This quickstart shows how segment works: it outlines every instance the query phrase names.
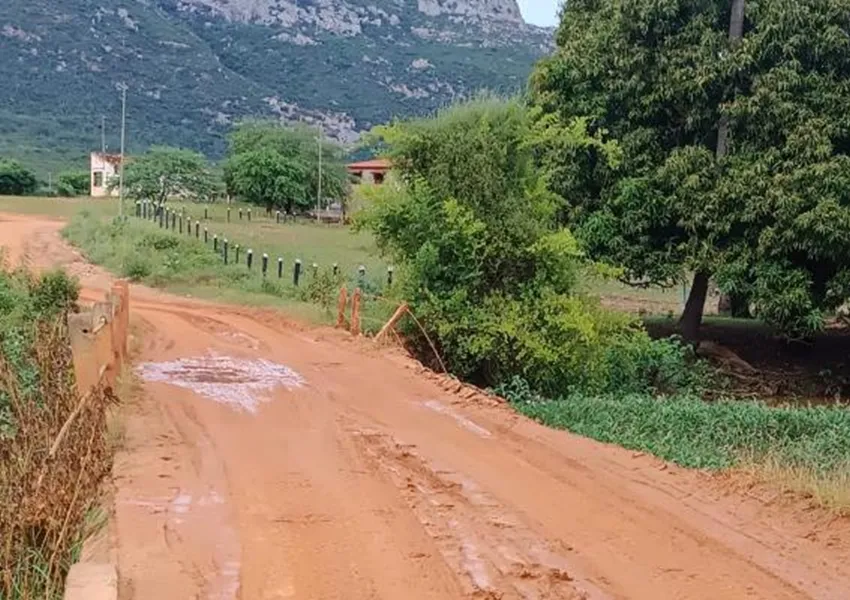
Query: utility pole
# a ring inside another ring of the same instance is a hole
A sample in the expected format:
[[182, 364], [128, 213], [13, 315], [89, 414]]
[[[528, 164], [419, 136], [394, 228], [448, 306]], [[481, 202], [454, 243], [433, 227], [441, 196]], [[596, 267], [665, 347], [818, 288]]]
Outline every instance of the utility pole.
[[318, 175], [317, 208], [317, 222], [321, 223], [321, 217], [320, 212], [321, 208], [322, 186], [323, 175], [322, 170], [322, 157], [323, 149], [322, 145], [323, 131], [321, 124], [319, 128], [318, 147]]
[[124, 82], [122, 85], [122, 112], [121, 125], [120, 148], [119, 184], [119, 216], [122, 220], [124, 216], [124, 179], [125, 145], [126, 119], [126, 100], [127, 86]]
[[105, 120], [106, 120], [105, 116], [102, 116], [101, 121], [101, 152], [104, 156], [106, 152], [106, 146], [105, 125]]

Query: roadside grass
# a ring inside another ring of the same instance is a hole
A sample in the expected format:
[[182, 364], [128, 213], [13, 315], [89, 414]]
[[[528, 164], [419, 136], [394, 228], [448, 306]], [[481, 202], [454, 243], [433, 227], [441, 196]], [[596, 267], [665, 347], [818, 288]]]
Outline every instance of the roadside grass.
[[518, 411], [542, 424], [634, 450], [646, 452], [685, 467], [710, 470], [741, 469], [760, 479], [810, 496], [818, 503], [843, 514], [850, 514], [850, 411], [843, 407], [771, 407], [759, 402], [730, 400], [707, 402], [697, 397], [655, 397], [640, 395], [594, 397], [578, 395], [556, 400], [543, 400], [524, 390], [501, 390]]
[[[321, 229], [326, 226], [282, 224], [274, 231], [248, 231], [256, 225], [232, 225], [235, 234], [257, 242], [253, 247], [240, 242], [239, 264], [235, 264], [235, 247], [229, 247], [229, 265], [223, 263], [223, 240], [228, 233], [221, 232], [218, 252], [214, 251], [211, 232], [207, 243], [193, 235], [162, 229], [155, 222], [132, 218], [122, 223], [83, 210], [72, 218], [62, 234], [83, 252], [90, 261], [103, 266], [117, 275], [178, 294], [232, 303], [283, 308], [292, 316], [313, 323], [335, 322], [339, 289], [345, 283], [350, 290], [359, 285], [371, 294], [384, 289], [386, 274], [372, 273], [361, 279], [356, 268], [347, 269], [345, 265], [363, 264], [358, 259], [367, 256], [363, 239], [352, 241], [339, 235], [351, 235], [346, 232], [335, 232], [336, 241], [328, 244], [329, 237], [311, 234], [310, 229]], [[335, 277], [330, 260], [314, 270], [311, 264], [302, 258], [303, 268], [298, 287], [293, 284], [293, 267], [297, 247], [305, 257], [332, 256], [338, 249], [341, 256], [348, 255], [348, 261], [339, 260], [339, 272]], [[389, 303], [368, 302], [364, 306], [364, 331], [376, 330], [391, 314], [394, 307]], [[277, 255], [288, 255], [291, 259], [284, 263], [283, 277], [277, 278]], [[261, 269], [263, 251], [269, 254], [268, 272], [264, 278]], [[255, 250], [252, 268], [247, 269], [246, 256], [248, 248]], [[301, 230], [291, 235], [285, 231], [292, 228]]]
[[[204, 229], [208, 228], [209, 236], [217, 235], [219, 240], [227, 238], [231, 245], [238, 244], [243, 252], [248, 248], [253, 249], [256, 258], [267, 252], [271, 260], [276, 262], [278, 257], [284, 258], [285, 269], [290, 275], [295, 259], [301, 260], [305, 271], [310, 270], [315, 263], [321, 268], [331, 268], [336, 262], [341, 273], [350, 276], [356, 275], [361, 265], [366, 267], [367, 280], [378, 286], [385, 280], [387, 269], [391, 265], [379, 255], [373, 239], [369, 233], [355, 232], [343, 225], [333, 224], [320, 224], [306, 218], [277, 223], [274, 214], [269, 218], [262, 207], [243, 203], [221, 204], [204, 204], [169, 202], [167, 207], [177, 212], [184, 211], [187, 220], [200, 221], [201, 237]], [[226, 216], [229, 207], [231, 215], [229, 223]], [[251, 220], [246, 216], [251, 209]], [[239, 219], [240, 209], [244, 217]]]
[[28, 197], [6, 196], [0, 196], [0, 213], [11, 213], [46, 216], [67, 219], [78, 213], [81, 209], [86, 208], [94, 213], [106, 216], [117, 215], [118, 211], [117, 199], [98, 199], [85, 197], [73, 198], [26, 196]]

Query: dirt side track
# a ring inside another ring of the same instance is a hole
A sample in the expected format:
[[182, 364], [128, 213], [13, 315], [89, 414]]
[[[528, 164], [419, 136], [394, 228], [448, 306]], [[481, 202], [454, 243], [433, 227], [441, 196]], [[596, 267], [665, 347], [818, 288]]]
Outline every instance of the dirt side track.
[[[147, 377], [139, 400], [126, 407], [126, 444], [115, 463], [116, 521], [122, 599], [313, 599], [317, 600], [498, 598], [505, 599], [850, 599], [850, 525], [795, 502], [726, 490], [716, 478], [667, 466], [655, 459], [545, 428], [520, 417], [498, 403], [466, 400], [445, 391], [406, 358], [330, 331], [305, 331], [271, 312], [215, 305], [134, 286], [131, 292], [134, 324], [139, 335], [138, 364], [216, 357], [213, 367], [181, 386]], [[61, 223], [0, 214], [0, 245], [11, 246], [11, 256], [39, 266], [62, 265], [81, 276], [85, 297], [93, 298], [109, 285], [110, 276], [86, 263], [57, 236]], [[235, 383], [228, 365], [242, 362], [292, 370], [292, 384], [265, 391], [255, 407], [248, 400], [216, 397], [216, 386]]]

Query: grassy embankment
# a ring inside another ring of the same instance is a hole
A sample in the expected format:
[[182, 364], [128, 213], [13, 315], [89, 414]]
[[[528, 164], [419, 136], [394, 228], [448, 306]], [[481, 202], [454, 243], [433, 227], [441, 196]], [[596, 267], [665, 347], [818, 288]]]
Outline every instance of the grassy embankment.
[[[337, 294], [341, 285], [346, 284], [350, 290], [359, 285], [372, 294], [380, 292], [386, 287], [386, 264], [376, 255], [369, 235], [353, 233], [344, 228], [305, 222], [279, 224], [255, 213], [249, 223], [245, 206], [241, 222], [238, 217], [238, 204], [231, 207], [232, 221], [227, 224], [225, 206], [173, 205], [187, 210], [182, 234], [170, 228], [160, 228], [159, 223], [132, 217], [125, 223], [116, 223], [98, 208], [84, 210], [74, 215], [63, 233], [70, 242], [82, 249], [88, 259], [119, 275], [178, 294], [234, 303], [283, 308], [298, 318], [317, 323], [328, 323], [335, 319]], [[395, 309], [391, 302], [366, 302], [363, 327], [376, 330]], [[296, 259], [301, 261], [302, 269], [298, 287], [294, 286], [293, 277]], [[267, 276], [262, 276], [262, 255], [269, 255]], [[228, 242], [228, 264], [224, 265], [223, 250], [225, 238]], [[283, 277], [278, 277], [277, 258], [283, 258]], [[248, 249], [253, 251], [252, 269], [247, 268]], [[199, 237], [195, 238], [194, 223], [201, 220]], [[366, 275], [362, 279], [357, 268], [366, 266]], [[218, 252], [213, 249], [213, 236], [218, 238]], [[193, 222], [191, 236], [187, 230], [189, 217]], [[333, 275], [333, 263], [338, 264], [338, 275]], [[208, 242], [204, 242], [204, 228], [208, 231]], [[236, 244], [239, 248], [238, 264], [236, 257]], [[208, 219], [203, 218], [206, 207]]]
[[[591, 397], [579, 396], [544, 402], [521, 390], [505, 391], [519, 411], [545, 424], [632, 449], [648, 452], [687, 467], [711, 469], [744, 468], [759, 477], [812, 496], [815, 501], [844, 512], [850, 511], [850, 412], [843, 408], [772, 407], [753, 401], [704, 402], [696, 397], [655, 398], [647, 396]], [[332, 315], [337, 282], [328, 276], [330, 265], [336, 261], [350, 283], [356, 282], [356, 267], [366, 264], [370, 288], [377, 291], [384, 283], [386, 264], [376, 255], [371, 238], [364, 234], [353, 234], [341, 227], [310, 224], [277, 224], [255, 212], [248, 223], [246, 206], [242, 222], [238, 218], [238, 205], [231, 207], [231, 222], [227, 224], [225, 206], [209, 206], [208, 231], [242, 245], [241, 265], [224, 265], [209, 244], [159, 228], [157, 224], [131, 219], [127, 225], [115, 226], [107, 219], [114, 214], [114, 203], [85, 203], [91, 214], [74, 218], [66, 231], [67, 238], [83, 249], [90, 259], [121, 275], [133, 276], [146, 283], [180, 293], [234, 302], [280, 306], [301, 318], [325, 322]], [[665, 292], [636, 290], [608, 282], [594, 290], [651, 308], [675, 302], [676, 290]], [[262, 252], [286, 258], [284, 280], [278, 281], [272, 265], [266, 281], [259, 275], [258, 262]], [[374, 304], [366, 314], [366, 327], [377, 328], [393, 307]], [[292, 260], [300, 257], [306, 269], [301, 287], [296, 288], [291, 284]], [[244, 264], [246, 246], [255, 250], [255, 268], [249, 273]], [[51, 211], [53, 201], [36, 201], [27, 208], [32, 212]], [[186, 207], [193, 219], [203, 217], [203, 206]], [[0, 201], [0, 210], [15, 210], [16, 202]], [[320, 265], [320, 277], [314, 277], [310, 267], [314, 261]]]

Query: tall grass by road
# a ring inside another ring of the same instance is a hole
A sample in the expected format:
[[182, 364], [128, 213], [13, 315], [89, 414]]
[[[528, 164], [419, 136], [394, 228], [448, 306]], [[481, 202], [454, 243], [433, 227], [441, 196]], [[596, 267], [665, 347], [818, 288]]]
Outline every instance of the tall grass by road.
[[110, 468], [111, 454], [106, 437], [106, 410], [112, 396], [101, 390], [93, 391], [86, 403], [81, 403], [74, 384], [71, 350], [65, 320], [77, 297], [77, 285], [62, 273], [50, 273], [38, 278], [23, 270], [10, 271], [0, 268], [0, 598], [7, 600], [52, 600], [61, 598], [66, 573], [78, 554], [98, 498], [99, 484]]

